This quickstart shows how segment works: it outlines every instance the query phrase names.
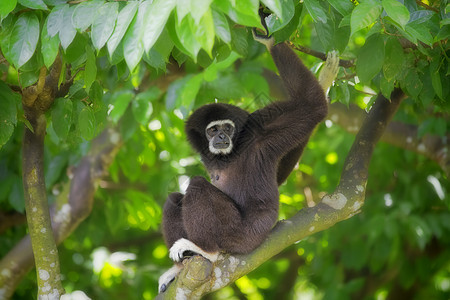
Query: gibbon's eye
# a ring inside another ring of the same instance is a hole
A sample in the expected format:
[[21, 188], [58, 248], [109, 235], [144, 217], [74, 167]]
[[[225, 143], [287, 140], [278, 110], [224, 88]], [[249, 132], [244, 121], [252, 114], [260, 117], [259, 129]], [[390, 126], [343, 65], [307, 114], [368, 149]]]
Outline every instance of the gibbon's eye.
[[229, 132], [231, 131], [231, 125], [227, 123], [225, 124], [224, 125], [224, 131]]
[[214, 136], [217, 131], [218, 131], [217, 126], [213, 126], [207, 129], [207, 134], [210, 136]]

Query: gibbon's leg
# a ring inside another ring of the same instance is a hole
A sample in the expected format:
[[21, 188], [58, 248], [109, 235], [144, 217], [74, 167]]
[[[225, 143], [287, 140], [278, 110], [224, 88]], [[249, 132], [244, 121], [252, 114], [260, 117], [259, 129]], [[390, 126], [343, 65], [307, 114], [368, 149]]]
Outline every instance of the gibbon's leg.
[[196, 176], [191, 179], [189, 186], [183, 199], [182, 215], [185, 231], [186, 229], [187, 239], [177, 241], [170, 251], [170, 257], [175, 260], [181, 260], [184, 256], [183, 252], [188, 251], [200, 254], [212, 261], [216, 259], [220, 248], [217, 242], [223, 238], [223, 228], [233, 226], [233, 223], [240, 222], [241, 218], [240, 213], [231, 199], [201, 176]]
[[212, 261], [217, 260], [219, 248], [218, 241], [224, 237], [223, 232], [223, 227], [233, 227], [233, 223], [240, 222], [241, 218], [240, 214], [233, 201], [226, 195], [201, 176], [197, 176], [192, 178], [183, 200], [182, 213], [183, 221], [187, 236], [187, 239], [179, 239], [170, 250], [169, 256], [175, 261], [181, 261], [185, 256], [185, 252], [193, 252], [199, 254]]
[[217, 259], [219, 250], [223, 250], [231, 253], [249, 253], [254, 249], [264, 240], [276, 221], [278, 216], [278, 205], [272, 208], [268, 207], [255, 208], [247, 213], [243, 216], [233, 201], [225, 194], [202, 177], [194, 177], [191, 182], [183, 200], [183, 219], [184, 225], [188, 238], [178, 240], [170, 250], [170, 257], [175, 261], [180, 261], [186, 256], [184, 252], [193, 252], [201, 255], [213, 262]]
[[171, 193], [168, 197], [165, 203], [163, 208], [162, 227], [162, 231], [165, 242], [168, 248], [172, 247], [173, 244], [179, 239], [187, 237], [186, 232], [183, 226], [182, 211], [182, 204], [183, 194], [179, 193]]

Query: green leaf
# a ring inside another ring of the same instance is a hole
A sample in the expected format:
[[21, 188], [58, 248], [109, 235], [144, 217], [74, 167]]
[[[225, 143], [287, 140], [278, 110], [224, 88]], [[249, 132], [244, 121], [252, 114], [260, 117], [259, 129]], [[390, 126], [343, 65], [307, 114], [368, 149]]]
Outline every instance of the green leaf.
[[363, 2], [356, 6], [351, 15], [351, 35], [356, 32], [362, 29], [367, 27], [371, 24], [375, 22], [380, 15], [382, 11], [382, 7], [378, 1], [373, 0]]
[[95, 48], [99, 51], [106, 43], [110, 37], [113, 32], [117, 17], [118, 13], [118, 6], [119, 6], [117, 2], [108, 2], [100, 6], [97, 14], [93, 22], [91, 36], [92, 42]]
[[49, 36], [47, 30], [47, 24], [48, 20], [47, 18], [42, 29], [41, 36], [41, 52], [44, 62], [45, 65], [48, 69], [52, 65], [55, 60], [59, 50], [59, 44], [60, 42], [58, 36], [56, 35], [52, 37]]
[[109, 39], [107, 44], [108, 51], [111, 57], [115, 50], [124, 36], [134, 17], [135, 17], [139, 2], [135, 1], [131, 1], [133, 2], [128, 2], [126, 6], [120, 11], [118, 16], [116, 25], [113, 33]]
[[20, 103], [19, 100], [20, 96], [12, 92], [8, 86], [2, 81], [0, 81], [0, 143], [0, 148], [8, 141], [12, 134], [17, 123], [17, 104]]
[[316, 30], [318, 38], [323, 46], [323, 47], [326, 53], [327, 52], [331, 50], [335, 47], [334, 39], [335, 31], [334, 20], [331, 19], [324, 23], [322, 22], [316, 22], [315, 21], [314, 26]]
[[212, 57], [212, 50], [214, 43], [215, 32], [214, 28], [214, 24], [212, 15], [211, 10], [208, 10], [203, 16], [198, 24], [192, 23], [191, 24], [194, 28], [194, 34], [196, 39], [209, 56]]
[[231, 35], [228, 20], [223, 13], [218, 11], [214, 9], [212, 9], [212, 14], [214, 25], [214, 29], [218, 37], [227, 44], [231, 42]]
[[200, 43], [196, 39], [193, 33], [195, 24], [193, 18], [188, 14], [181, 22], [180, 24], [175, 24], [176, 33], [181, 43], [193, 60], [195, 61], [198, 53], [201, 48]]
[[111, 100], [113, 108], [110, 113], [110, 117], [113, 122], [117, 123], [122, 116], [125, 112], [129, 104], [134, 97], [134, 93], [128, 90], [125, 90], [117, 92], [112, 96]]
[[405, 83], [406, 89], [411, 96], [413, 96], [413, 98], [417, 98], [422, 89], [423, 85], [418, 75], [416, 70], [409, 70], [409, 71], [405, 79]]
[[[272, 14], [265, 18], [266, 24], [268, 28], [270, 33], [276, 32], [287, 26], [289, 27], [294, 26], [293, 28], [297, 28], [298, 23], [299, 19], [295, 20], [294, 22], [290, 22], [294, 16], [296, 12], [301, 10], [301, 6], [299, 4], [296, 8], [292, 0], [282, 0], [281, 5], [281, 9], [282, 16], [275, 15], [277, 14]], [[290, 32], [294, 31], [292, 29]], [[277, 41], [277, 36], [276, 39]], [[280, 39], [283, 40], [285, 39]]]
[[273, 12], [280, 18], [283, 18], [282, 2], [286, 2], [287, 1], [279, 0], [261, 0], [262, 3]]
[[85, 31], [93, 23], [94, 19], [98, 12], [99, 8], [105, 2], [101, 1], [91, 1], [87, 2], [83, 2], [76, 5], [72, 16], [72, 20], [73, 26], [81, 31]]
[[86, 45], [86, 63], [84, 75], [84, 80], [86, 88], [86, 92], [89, 93], [89, 90], [93, 82], [95, 81], [97, 73], [96, 58], [95, 54], [93, 50], [90, 45]]
[[103, 97], [103, 90], [102, 86], [97, 82], [99, 81], [94, 81], [91, 86], [90, 90], [89, 91], [89, 98], [92, 103], [92, 107], [95, 112], [100, 110], [104, 106], [102, 101]]
[[138, 94], [132, 103], [132, 110], [134, 117], [136, 121], [143, 125], [147, 125], [148, 122], [153, 111], [152, 103], [151, 102], [155, 100], [160, 96], [161, 92], [157, 87], [151, 87], [148, 91]]
[[138, 127], [138, 123], [135, 120], [130, 108], [128, 108], [123, 115], [120, 120], [119, 129], [122, 140], [126, 142], [127, 140], [131, 138]]
[[185, 107], [189, 107], [193, 105], [196, 97], [203, 81], [203, 74], [197, 74], [189, 79], [185, 84], [182, 89], [180, 95], [179, 93], [180, 101], [181, 105]]
[[59, 139], [63, 141], [67, 138], [72, 122], [72, 116], [73, 104], [71, 99], [65, 98], [59, 98], [54, 101], [54, 105], [52, 109], [52, 116], [53, 128]]
[[67, 3], [69, 1], [67, 0], [44, 0], [45, 3], [50, 6], [55, 6]]
[[144, 19], [146, 15], [146, 12], [150, 4], [150, 1], [144, 1], [139, 4], [138, 13], [134, 18], [124, 38], [124, 57], [129, 69], [132, 71], [140, 61], [144, 52], [144, 46], [142, 40], [144, 33]]
[[162, 70], [164, 73], [166, 70], [166, 63], [162, 55], [157, 51], [153, 48], [152, 47], [148, 53], [143, 56], [144, 61], [148, 63], [153, 68]]
[[146, 14], [144, 24], [144, 37], [143, 42], [145, 51], [148, 52], [157, 40], [161, 33], [167, 21], [170, 14], [174, 8], [176, 4], [175, 0], [154, 0], [149, 7]]
[[174, 43], [171, 39], [167, 30], [165, 28], [161, 34], [154, 46], [151, 48], [157, 51], [162, 57], [166, 63], [169, 62], [169, 59], [172, 51], [174, 47]]
[[433, 44], [433, 37], [430, 32], [429, 28], [423, 24], [418, 23], [414, 22], [410, 22], [412, 23], [407, 24], [405, 28], [407, 33], [411, 35], [414, 39], [417, 39], [421, 41], [430, 46], [434, 45]]
[[95, 133], [96, 125], [96, 121], [95, 116], [93, 111], [90, 107], [86, 106], [80, 111], [78, 118], [78, 126], [81, 136], [82, 137], [87, 140], [91, 140], [94, 137]]
[[25, 64], [33, 55], [36, 49], [37, 43], [39, 39], [39, 21], [36, 15], [32, 12], [26, 12], [21, 14], [18, 19], [14, 25], [10, 38], [10, 53], [13, 64], [18, 68]]
[[[73, 26], [71, 21], [73, 12], [75, 7], [73, 6], [65, 5], [62, 10], [62, 24], [59, 30], [59, 37], [63, 48], [65, 51], [70, 44], [71, 44], [74, 39], [76, 34], [76, 30]], [[69, 22], [65, 21], [69, 19]]]
[[356, 71], [358, 75], [360, 80], [364, 83], [368, 83], [382, 68], [384, 60], [384, 44], [382, 36], [380, 34], [376, 34], [369, 37], [364, 45], [360, 50], [357, 57], [356, 66]]
[[11, 11], [13, 11], [17, 4], [17, 0], [8, 0], [6, 1], [0, 1], [0, 18], [2, 19], [6, 17]]
[[437, 96], [444, 101], [443, 97], [442, 84], [440, 75], [439, 71], [439, 67], [440, 59], [438, 58], [434, 58], [430, 64], [430, 72], [432, 83], [432, 85], [435, 91]]
[[413, 11], [410, 15], [410, 19], [409, 21], [411, 22], [416, 21], [414, 22], [422, 23], [427, 21], [432, 18], [435, 14], [433, 11], [427, 10], [420, 10], [416, 11]]
[[260, 19], [258, 12], [259, 6], [259, 1], [257, 0], [239, 0], [241, 1], [236, 1], [233, 3], [236, 9], [236, 11], [241, 13], [242, 14], [250, 17], [249, 19], [250, 21], [250, 18], [255, 18], [259, 21], [257, 22], [261, 24]]
[[353, 3], [351, 1], [333, 0], [328, 0], [328, 3], [336, 9], [342, 16], [346, 16], [351, 13], [354, 7]]
[[11, 63], [12, 61], [12, 54], [11, 47], [12, 49], [11, 41], [10, 37], [16, 20], [14, 17], [9, 17], [6, 19], [1, 23], [2, 27], [2, 31], [0, 35], [1, 50], [3, 55], [7, 60], [7, 61]]
[[382, 93], [382, 94], [385, 98], [390, 99], [392, 91], [393, 91], [394, 87], [394, 80], [390, 81], [388, 81], [385, 77], [381, 77], [380, 82], [380, 89]]
[[383, 73], [387, 81], [391, 81], [395, 80], [397, 76], [402, 70], [403, 64], [405, 60], [405, 56], [403, 52], [403, 48], [397, 38], [388, 38], [385, 47], [385, 60], [383, 66]]
[[339, 101], [344, 104], [348, 107], [350, 102], [350, 94], [348, 86], [348, 84], [344, 83], [339, 85], [341, 91], [343, 95], [343, 98]]
[[176, 0], [176, 11], [178, 25], [180, 23], [186, 15], [190, 12], [190, 0]]
[[258, 1], [252, 0], [241, 0], [235, 2], [236, 6], [232, 6], [231, 1], [217, 1], [213, 3], [226, 14], [236, 23], [249, 27], [255, 27], [262, 28], [261, 22], [258, 13], [258, 7], [259, 9]]
[[232, 38], [231, 45], [233, 50], [239, 54], [244, 57], [248, 55], [248, 51], [247, 30], [244, 28], [232, 28], [231, 33]]
[[204, 15], [209, 9], [213, 0], [190, 0], [190, 13], [194, 20], [196, 24], [198, 24]]
[[240, 58], [240, 56], [235, 52], [231, 52], [226, 59], [223, 60], [219, 62], [214, 61], [212, 64], [207, 67], [203, 73], [203, 79], [206, 81], [212, 81], [218, 78], [217, 77], [218, 72], [227, 68], [233, 64], [236, 60]]
[[326, 23], [327, 21], [327, 15], [326, 13], [319, 2], [319, 0], [304, 0], [304, 4], [310, 15], [313, 18], [314, 22], [319, 22]]
[[47, 31], [49, 36], [52, 37], [59, 33], [59, 32], [63, 26], [64, 22], [64, 8], [69, 5], [61, 5], [53, 8], [53, 9], [50, 13], [47, 18]]
[[386, 12], [389, 17], [390, 17], [396, 22], [404, 29], [410, 18], [410, 15], [408, 9], [400, 2], [396, 0], [382, 0], [382, 5]]
[[[19, 0], [18, 2], [22, 5], [29, 8], [34, 9], [36, 9], [47, 10], [48, 8], [45, 3], [41, 0]], [[6, 1], [7, 2], [10, 0]]]

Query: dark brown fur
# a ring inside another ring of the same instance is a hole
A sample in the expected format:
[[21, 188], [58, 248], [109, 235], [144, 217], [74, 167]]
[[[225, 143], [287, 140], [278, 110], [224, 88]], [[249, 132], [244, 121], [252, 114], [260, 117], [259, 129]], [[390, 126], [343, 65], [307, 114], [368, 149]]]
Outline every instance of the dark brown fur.
[[[295, 53], [286, 44], [280, 44], [273, 47], [270, 51], [289, 95], [289, 100], [272, 103], [250, 114], [240, 108], [225, 104], [211, 104], [203, 106], [191, 115], [186, 124], [187, 136], [194, 148], [201, 154], [202, 160], [210, 175], [212, 183], [199, 176], [192, 178], [185, 195], [173, 193], [169, 196], [164, 207], [163, 218], [163, 233], [169, 249], [177, 239], [186, 238], [208, 252], [223, 250], [232, 253], [248, 253], [255, 249], [266, 237], [278, 218], [278, 186], [286, 179], [298, 160], [314, 128], [327, 115], [327, 105], [324, 93], [315, 77], [301, 62]], [[208, 149], [208, 141], [205, 135], [205, 128], [212, 120], [231, 119], [236, 126], [232, 152], [227, 155], [214, 155]]]

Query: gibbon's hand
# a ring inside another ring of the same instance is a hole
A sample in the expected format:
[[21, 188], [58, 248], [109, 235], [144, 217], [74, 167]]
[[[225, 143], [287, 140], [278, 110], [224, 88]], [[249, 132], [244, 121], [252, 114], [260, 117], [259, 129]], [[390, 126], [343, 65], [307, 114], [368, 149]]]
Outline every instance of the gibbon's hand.
[[255, 40], [266, 46], [269, 51], [273, 46], [275, 41], [273, 37], [266, 34], [267, 35], [258, 34], [255, 28], [253, 28], [252, 31], [253, 36]]

